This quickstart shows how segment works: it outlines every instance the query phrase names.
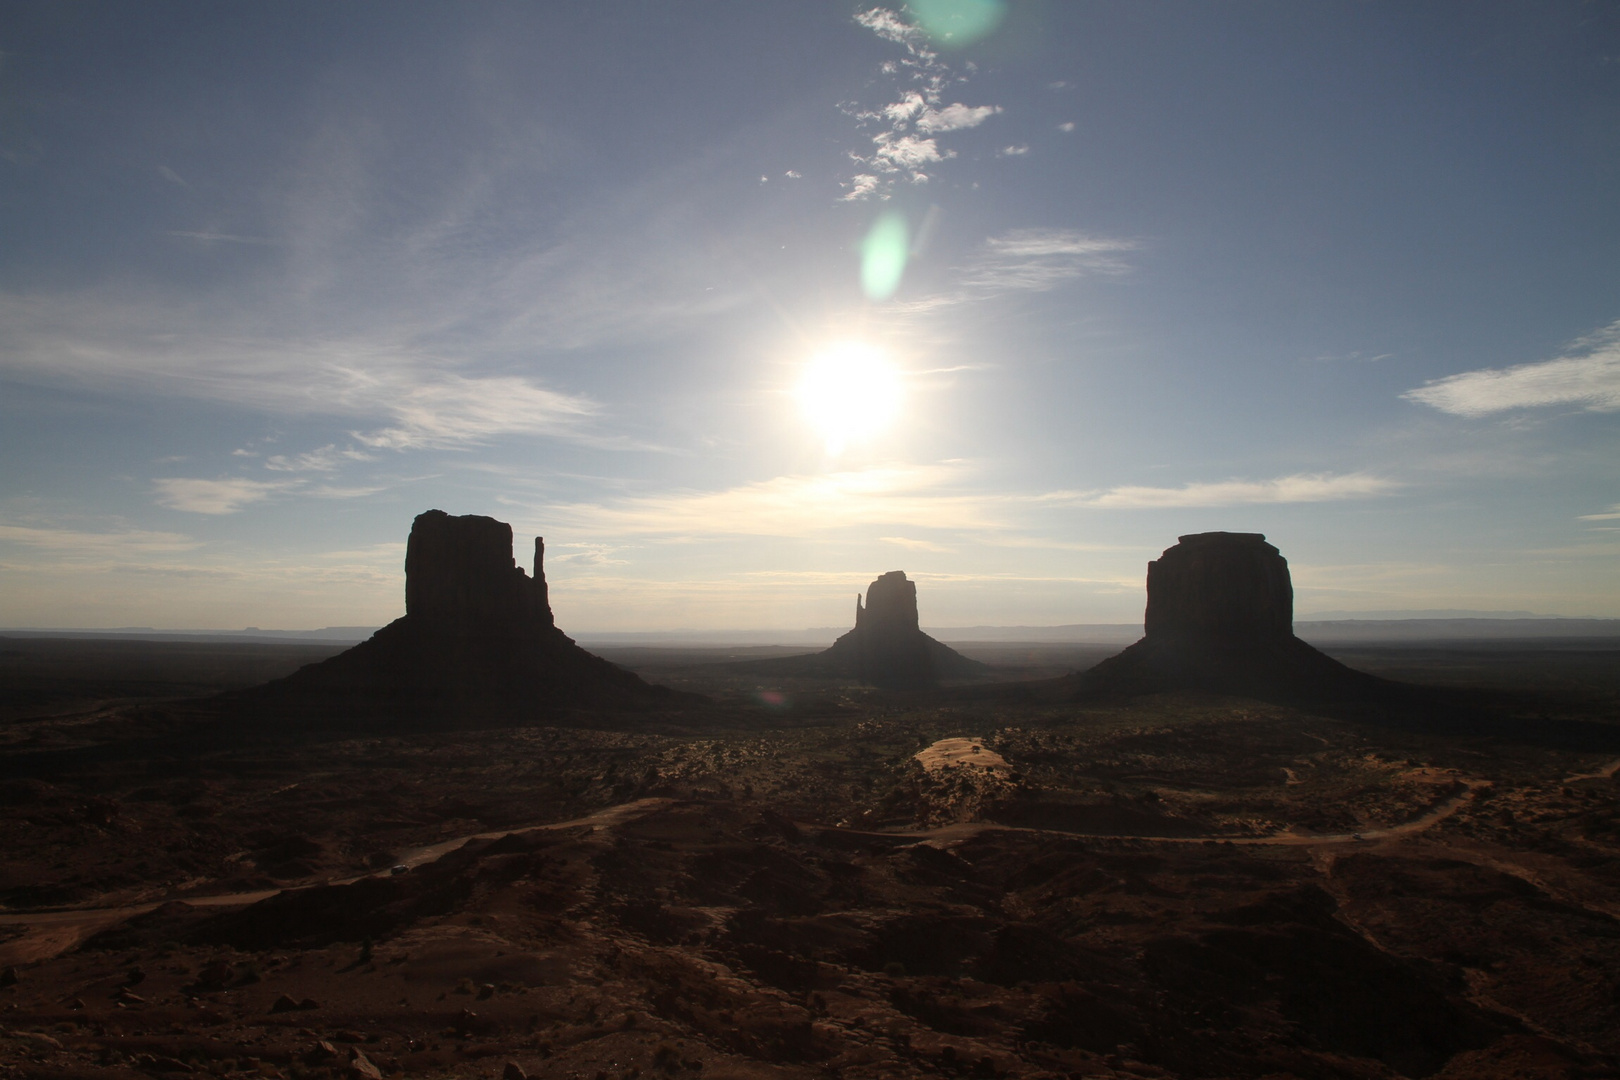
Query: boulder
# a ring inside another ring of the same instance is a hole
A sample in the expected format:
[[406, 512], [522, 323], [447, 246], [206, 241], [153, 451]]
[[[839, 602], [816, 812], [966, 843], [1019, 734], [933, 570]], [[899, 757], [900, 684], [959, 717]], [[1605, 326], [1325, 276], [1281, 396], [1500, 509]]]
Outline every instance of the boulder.
[[1078, 698], [1116, 697], [1177, 690], [1196, 690], [1273, 699], [1360, 700], [1391, 695], [1397, 685], [1348, 668], [1295, 637], [1292, 628], [1292, 585], [1286, 560], [1261, 534], [1214, 532], [1179, 536], [1179, 543], [1148, 564], [1145, 634], [1141, 640], [1074, 679]]

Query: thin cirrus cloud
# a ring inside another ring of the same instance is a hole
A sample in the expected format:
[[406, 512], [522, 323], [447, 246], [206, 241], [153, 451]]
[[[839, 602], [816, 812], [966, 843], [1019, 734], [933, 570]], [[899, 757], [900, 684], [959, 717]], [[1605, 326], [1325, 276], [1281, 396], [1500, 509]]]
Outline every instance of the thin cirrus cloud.
[[[476, 444], [507, 434], [582, 436], [582, 423], [597, 414], [597, 405], [586, 397], [555, 391], [522, 376], [461, 373], [446, 361], [421, 354], [410, 342], [381, 334], [350, 334], [309, 341], [292, 341], [241, 332], [156, 302], [146, 306], [94, 297], [0, 297], [0, 371], [44, 381], [70, 380], [116, 392], [135, 390], [228, 403], [274, 414], [341, 416], [374, 423], [354, 433], [355, 440], [372, 449], [442, 448]], [[357, 460], [365, 451], [328, 449], [281, 459], [270, 468], [286, 471], [316, 470], [342, 459]]]
[[632, 497], [609, 504], [559, 504], [544, 508], [550, 520], [564, 521], [598, 536], [628, 535], [703, 536], [802, 536], [872, 525], [980, 530], [1004, 528], [1007, 498], [960, 490], [968, 470], [959, 462], [930, 465], [895, 465], [814, 475], [781, 476], [720, 491], [694, 491]]
[[[339, 449], [334, 443], [314, 450], [295, 455], [273, 455], [266, 459], [264, 466], [267, 470], [281, 472], [301, 472], [306, 471], [327, 472], [334, 471], [347, 462], [372, 460], [374, 455], [352, 448]], [[233, 454], [251, 457], [251, 452], [236, 450]]]
[[223, 515], [235, 513], [276, 493], [297, 486], [298, 481], [280, 482], [267, 482], [241, 478], [204, 479], [198, 478], [160, 478], [153, 481], [154, 493], [159, 504], [169, 509], [208, 515]]
[[988, 239], [978, 255], [961, 268], [960, 284], [970, 291], [979, 293], [1015, 290], [1044, 291], [1081, 276], [1120, 276], [1130, 272], [1131, 266], [1126, 256], [1140, 248], [1135, 241], [1093, 236], [1074, 230], [1058, 229], [1018, 229]]
[[1200, 508], [1258, 504], [1309, 503], [1373, 497], [1391, 493], [1401, 486], [1398, 482], [1364, 473], [1342, 474], [1298, 474], [1261, 481], [1231, 480], [1208, 483], [1192, 483], [1179, 487], [1120, 486], [1097, 493], [1080, 496], [1075, 500], [1079, 505], [1107, 509]]
[[877, 538], [880, 542], [892, 544], [910, 550], [925, 551], [935, 553], [950, 553], [954, 549], [926, 540], [897, 536], [885, 536]]
[[1610, 507], [1607, 511], [1600, 513], [1580, 516], [1578, 520], [1587, 521], [1603, 521], [1620, 520], [1620, 503]]
[[0, 542], [24, 545], [48, 551], [54, 555], [71, 559], [102, 559], [192, 551], [201, 546], [200, 542], [180, 533], [133, 529], [120, 529], [109, 531], [90, 531], [53, 526], [0, 524]]
[[1550, 360], [1497, 369], [1483, 369], [1445, 377], [1404, 393], [1401, 397], [1457, 416], [1480, 417], [1504, 411], [1558, 405], [1578, 405], [1595, 412], [1620, 411], [1620, 320], [1572, 343], [1568, 355]]
[[216, 479], [172, 477], [155, 479], [152, 487], [158, 504], [170, 509], [209, 515], [233, 514], [278, 494], [292, 492], [322, 499], [350, 499], [366, 497], [388, 489], [386, 485], [342, 485], [325, 483], [310, 487], [303, 478], [280, 481], [258, 481], [247, 478], [229, 477]]
[[891, 9], [875, 8], [856, 14], [855, 21], [882, 39], [904, 47], [904, 56], [884, 62], [880, 71], [899, 80], [896, 99], [876, 109], [847, 104], [840, 107], [863, 128], [884, 127], [871, 136], [871, 149], [848, 154], [860, 171], [844, 182], [846, 202], [889, 197], [896, 182], [925, 183], [931, 179], [930, 167], [956, 156], [956, 151], [941, 146], [936, 136], [973, 128], [1002, 111], [1001, 106], [943, 102], [947, 86], [962, 79], [928, 47], [925, 33]]
[[[1300, 474], [1259, 481], [1241, 480], [1188, 484], [1177, 488], [1125, 486], [1090, 492], [1004, 493], [976, 489], [971, 468], [962, 461], [925, 465], [893, 465], [819, 475], [782, 476], [719, 491], [640, 496], [609, 503], [550, 505], [544, 511], [549, 520], [562, 521], [598, 536], [652, 535], [687, 537], [724, 535], [790, 537], [825, 534], [854, 527], [905, 527], [993, 533], [1019, 529], [1034, 514], [1061, 508], [1124, 510], [1322, 502], [1382, 496], [1400, 489], [1399, 482], [1367, 474]], [[927, 541], [889, 534], [878, 539], [922, 550], [947, 550]]]

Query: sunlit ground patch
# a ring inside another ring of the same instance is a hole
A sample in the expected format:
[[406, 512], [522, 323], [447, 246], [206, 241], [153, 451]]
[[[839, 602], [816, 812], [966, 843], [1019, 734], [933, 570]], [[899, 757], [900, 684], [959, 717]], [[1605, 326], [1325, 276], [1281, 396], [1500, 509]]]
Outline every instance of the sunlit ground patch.
[[936, 771], [962, 766], [974, 767], [992, 771], [1010, 771], [1010, 767], [1001, 755], [984, 747], [979, 739], [959, 738], [942, 739], [915, 754], [914, 758], [927, 770]]

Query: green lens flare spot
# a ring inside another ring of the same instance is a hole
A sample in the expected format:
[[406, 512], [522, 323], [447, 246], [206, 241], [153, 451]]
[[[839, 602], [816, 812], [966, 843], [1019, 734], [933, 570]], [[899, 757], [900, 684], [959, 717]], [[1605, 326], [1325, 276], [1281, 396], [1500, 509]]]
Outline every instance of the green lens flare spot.
[[907, 6], [915, 16], [918, 24], [935, 44], [948, 48], [962, 47], [982, 39], [995, 30], [1005, 16], [1006, 10], [1004, 0], [908, 0]]
[[904, 218], [900, 213], [890, 212], [883, 215], [875, 222], [861, 245], [861, 280], [863, 291], [868, 298], [875, 301], [884, 300], [892, 296], [899, 286], [908, 260], [909, 242], [908, 229]]

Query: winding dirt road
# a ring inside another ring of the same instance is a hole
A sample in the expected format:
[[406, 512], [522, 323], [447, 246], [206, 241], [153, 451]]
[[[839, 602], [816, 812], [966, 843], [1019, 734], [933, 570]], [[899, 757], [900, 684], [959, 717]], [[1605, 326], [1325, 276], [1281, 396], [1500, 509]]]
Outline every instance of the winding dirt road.
[[[1088, 833], [981, 822], [967, 822], [917, 830], [864, 830], [807, 822], [797, 823], [806, 830], [840, 835], [947, 846], [993, 831], [1036, 833], [1094, 839], [1122, 839], [1177, 844], [1227, 843], [1240, 846], [1274, 845], [1318, 847], [1366, 843], [1421, 834], [1458, 812], [1492, 782], [1464, 779], [1465, 789], [1417, 818], [1398, 825], [1352, 833], [1326, 834], [1277, 833], [1263, 836], [1200, 835], [1180, 836], [1137, 834]], [[29, 933], [0, 945], [0, 967], [45, 959], [65, 951], [98, 932], [175, 900], [194, 906], [213, 907], [247, 906], [281, 893], [281, 889], [215, 895], [172, 897], [131, 906], [0, 913], [0, 926], [25, 926]], [[676, 802], [667, 798], [644, 798], [566, 821], [473, 833], [410, 850], [400, 857], [399, 864], [413, 869], [433, 862], [473, 840], [495, 839], [506, 835], [579, 828], [606, 829]], [[1564, 783], [1592, 779], [1613, 779], [1620, 770], [1620, 758], [1596, 772], [1569, 776]], [[361, 875], [320, 883], [337, 885], [350, 884], [372, 875]]]

